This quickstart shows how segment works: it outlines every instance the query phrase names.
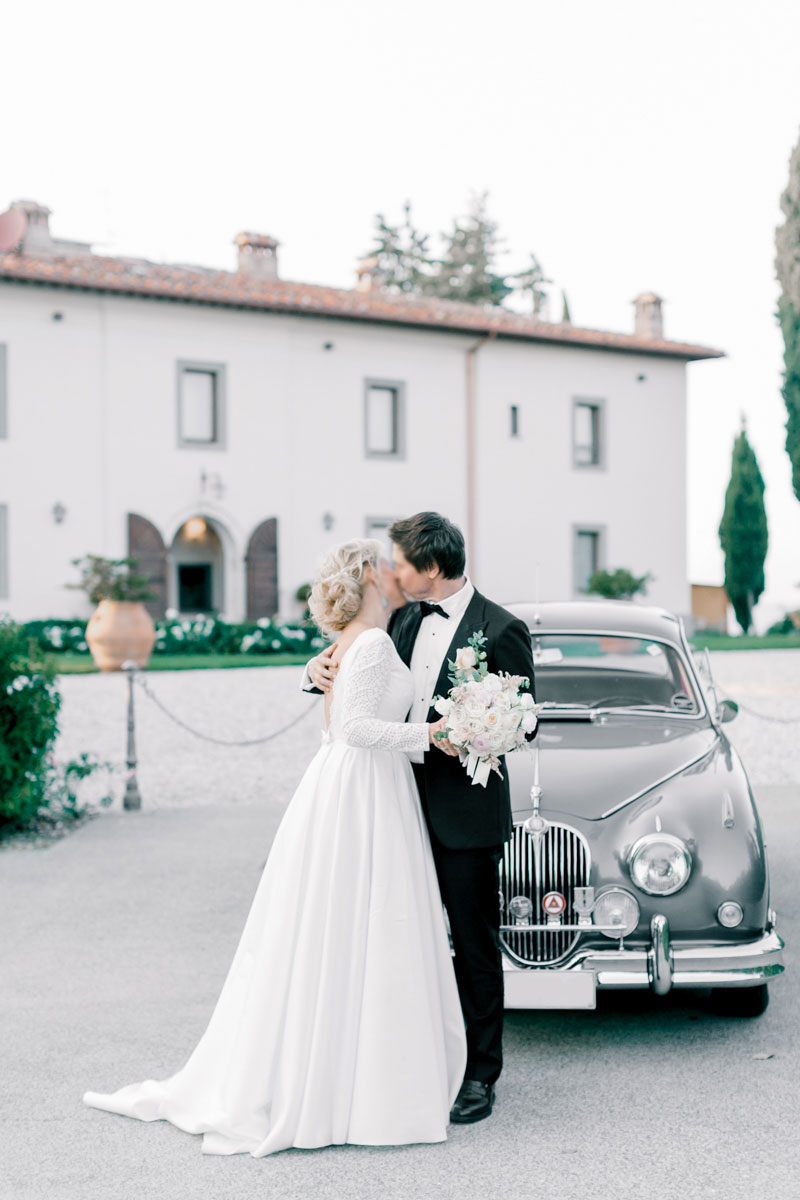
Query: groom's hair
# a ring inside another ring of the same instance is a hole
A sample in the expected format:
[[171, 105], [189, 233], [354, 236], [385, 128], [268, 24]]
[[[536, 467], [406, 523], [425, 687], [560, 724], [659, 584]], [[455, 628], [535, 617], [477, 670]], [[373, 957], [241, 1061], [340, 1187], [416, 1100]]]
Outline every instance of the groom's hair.
[[388, 531], [389, 539], [400, 548], [408, 562], [418, 571], [424, 571], [437, 564], [445, 579], [458, 579], [464, 574], [465, 562], [465, 545], [464, 538], [459, 528], [437, 512], [422, 512], [405, 519], [398, 520], [391, 525]]

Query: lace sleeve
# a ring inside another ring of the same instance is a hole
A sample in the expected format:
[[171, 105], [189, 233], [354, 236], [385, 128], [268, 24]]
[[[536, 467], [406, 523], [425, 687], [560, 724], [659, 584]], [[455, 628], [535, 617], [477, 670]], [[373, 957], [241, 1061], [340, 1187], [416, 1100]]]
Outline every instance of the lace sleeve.
[[357, 657], [350, 665], [346, 677], [342, 680], [343, 692], [334, 702], [339, 706], [338, 722], [345, 740], [349, 745], [364, 748], [391, 750], [403, 752], [426, 751], [429, 746], [428, 724], [386, 721], [376, 715], [389, 686], [395, 650], [388, 636], [373, 637], [363, 646], [358, 648]]

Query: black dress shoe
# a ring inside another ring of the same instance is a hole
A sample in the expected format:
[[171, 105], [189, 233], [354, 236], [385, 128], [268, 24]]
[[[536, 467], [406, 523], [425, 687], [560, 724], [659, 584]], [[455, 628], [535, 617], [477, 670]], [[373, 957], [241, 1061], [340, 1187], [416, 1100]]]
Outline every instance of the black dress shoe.
[[474, 1080], [465, 1080], [462, 1084], [450, 1114], [450, 1120], [454, 1123], [472, 1123], [483, 1119], [491, 1115], [495, 1094], [493, 1085]]

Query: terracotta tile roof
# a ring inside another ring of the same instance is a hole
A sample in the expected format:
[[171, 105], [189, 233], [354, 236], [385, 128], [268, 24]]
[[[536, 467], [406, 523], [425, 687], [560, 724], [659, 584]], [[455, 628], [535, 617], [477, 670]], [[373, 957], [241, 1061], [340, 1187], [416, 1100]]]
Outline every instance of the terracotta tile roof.
[[0, 280], [80, 289], [114, 294], [296, 314], [322, 316], [523, 340], [672, 357], [687, 361], [723, 357], [723, 351], [687, 343], [651, 340], [636, 336], [546, 322], [522, 314], [449, 301], [392, 296], [382, 292], [350, 290], [284, 281], [250, 278], [243, 274], [198, 267], [163, 265], [146, 261], [90, 254], [37, 258], [17, 253], [1, 253], [0, 258]]

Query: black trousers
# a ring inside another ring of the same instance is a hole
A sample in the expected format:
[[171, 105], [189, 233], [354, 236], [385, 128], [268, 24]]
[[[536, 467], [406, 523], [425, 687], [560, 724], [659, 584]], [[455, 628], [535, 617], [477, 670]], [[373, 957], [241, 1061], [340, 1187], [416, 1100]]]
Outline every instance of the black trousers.
[[[431, 841], [442, 899], [447, 910], [455, 953], [454, 965], [459, 994], [466, 1027], [467, 1059], [465, 1078], [493, 1084], [502, 1070], [502, 1037], [504, 1006], [502, 961], [499, 945], [499, 926], [500, 922], [498, 868], [502, 846], [472, 849], [451, 849], [443, 846], [431, 832]], [[420, 765], [413, 764], [424, 809], [427, 809], [423, 771]]]

